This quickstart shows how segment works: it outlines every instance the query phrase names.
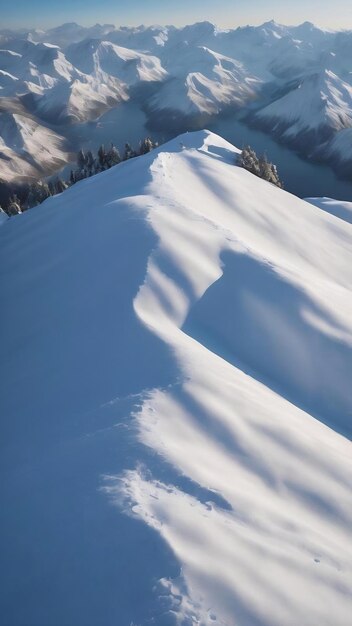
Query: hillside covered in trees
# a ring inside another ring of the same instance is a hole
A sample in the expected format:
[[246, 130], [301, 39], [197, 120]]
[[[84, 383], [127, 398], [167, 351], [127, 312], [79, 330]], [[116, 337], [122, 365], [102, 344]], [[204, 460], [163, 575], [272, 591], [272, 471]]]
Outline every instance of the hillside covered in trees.
[[40, 179], [28, 185], [21, 188], [21, 191], [10, 195], [7, 202], [5, 202], [2, 210], [10, 216], [18, 214], [40, 204], [49, 197], [61, 193], [66, 189], [79, 181], [92, 176], [109, 169], [123, 161], [146, 154], [156, 147], [157, 145], [150, 137], [146, 137], [141, 141], [136, 151], [129, 143], [126, 143], [122, 156], [113, 143], [106, 149], [104, 145], [100, 146], [95, 156], [91, 150], [84, 152], [81, 148], [77, 155], [77, 167], [71, 170], [69, 178], [66, 181], [59, 177], [46, 181]]

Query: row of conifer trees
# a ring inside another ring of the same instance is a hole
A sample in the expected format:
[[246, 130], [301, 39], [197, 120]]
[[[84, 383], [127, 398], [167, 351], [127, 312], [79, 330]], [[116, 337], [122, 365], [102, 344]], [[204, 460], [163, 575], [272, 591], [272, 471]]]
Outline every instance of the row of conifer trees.
[[[122, 158], [117, 148], [112, 143], [107, 150], [102, 144], [95, 155], [89, 149], [86, 153], [81, 149], [77, 155], [77, 167], [71, 170], [69, 180], [64, 181], [60, 178], [48, 182], [41, 180], [36, 181], [29, 186], [25, 199], [21, 202], [16, 194], [12, 196], [5, 211], [9, 215], [14, 215], [42, 203], [46, 199], [63, 191], [79, 181], [108, 169], [122, 162], [140, 155], [146, 154], [158, 146], [148, 137], [140, 142], [139, 150], [135, 151], [128, 142], [126, 143]], [[259, 177], [283, 189], [283, 184], [279, 177], [276, 166], [267, 159], [266, 155], [258, 156], [250, 146], [245, 146], [237, 159], [237, 164]]]
[[22, 212], [40, 204], [49, 197], [58, 194], [79, 181], [111, 168], [123, 161], [142, 155], [146, 154], [152, 150], [158, 145], [149, 137], [147, 137], [140, 142], [139, 150], [134, 150], [129, 143], [125, 144], [123, 155], [121, 156], [119, 151], [112, 143], [107, 150], [102, 144], [98, 149], [95, 156], [91, 150], [86, 151], [79, 150], [77, 157], [76, 168], [72, 169], [70, 173], [69, 179], [65, 181], [58, 177], [54, 180], [47, 181], [43, 180], [38, 180], [30, 184], [23, 194], [21, 201], [17, 194], [13, 194], [9, 199], [4, 211], [9, 215], [14, 215]]
[[283, 184], [279, 177], [276, 166], [268, 160], [265, 154], [258, 156], [254, 150], [249, 146], [245, 146], [242, 150], [237, 159], [237, 164], [241, 166], [255, 175], [283, 189]]

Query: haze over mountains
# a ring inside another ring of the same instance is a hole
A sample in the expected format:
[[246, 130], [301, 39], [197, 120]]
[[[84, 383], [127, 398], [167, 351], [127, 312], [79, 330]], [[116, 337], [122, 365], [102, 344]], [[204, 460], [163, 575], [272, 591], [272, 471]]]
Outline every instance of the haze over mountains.
[[73, 23], [45, 31], [14, 32], [0, 31], [0, 148], [1, 180], [17, 181], [43, 175], [59, 169], [72, 158], [72, 152], [80, 148], [72, 139], [72, 125], [79, 126], [124, 103], [137, 103], [146, 115], [149, 129], [174, 133], [202, 126], [214, 117], [233, 111], [240, 111], [247, 123], [265, 130], [305, 156], [328, 162], [342, 175], [349, 176], [352, 170], [351, 125], [352, 121], [352, 32], [333, 32], [321, 30], [309, 23], [290, 28], [271, 21], [259, 27], [246, 27], [226, 31], [218, 29], [212, 23], [204, 22], [179, 29], [172, 26], [162, 27], [115, 28], [111, 25], [97, 25], [91, 28], [85, 28]]

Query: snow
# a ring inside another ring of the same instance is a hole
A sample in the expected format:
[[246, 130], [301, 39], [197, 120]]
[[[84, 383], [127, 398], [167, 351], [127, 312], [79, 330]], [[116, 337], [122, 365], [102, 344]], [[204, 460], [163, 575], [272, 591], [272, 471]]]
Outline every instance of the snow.
[[352, 202], [347, 202], [339, 201], [329, 198], [323, 197], [325, 198], [306, 198], [306, 201], [339, 218], [343, 220], [348, 223], [352, 224]]
[[202, 131], [180, 136], [159, 149], [82, 182], [24, 214], [7, 221], [0, 230], [2, 317], [1, 401], [3, 478], [1, 482], [3, 623], [11, 624], [151, 624], [255, 626], [348, 626], [352, 609], [352, 492], [350, 371], [352, 363], [352, 234], [350, 224], [251, 175], [234, 164], [238, 150], [213, 133]]
[[45, 31], [36, 30], [30, 31], [28, 37], [35, 42], [42, 42], [49, 41], [52, 43], [57, 44], [61, 47], [65, 47], [70, 44], [76, 42], [86, 39], [103, 37], [116, 29], [113, 24], [97, 24], [91, 27], [83, 27], [75, 23], [66, 23], [56, 27], [55, 27]]
[[324, 139], [324, 133], [325, 129], [338, 131], [348, 127], [352, 124], [352, 87], [343, 81], [330, 70], [326, 70], [321, 74], [315, 74], [305, 80], [295, 89], [291, 91], [280, 99], [272, 103], [257, 113], [257, 119], [271, 119], [283, 125], [283, 136], [292, 135], [299, 138], [300, 133], [306, 133], [311, 130], [320, 130], [321, 134], [320, 140], [321, 144]]
[[333, 138], [329, 144], [326, 148], [328, 155], [335, 164], [340, 162], [343, 166], [345, 164], [349, 173], [351, 169], [352, 153], [352, 127], [340, 130]]
[[94, 119], [110, 108], [112, 103], [117, 104], [129, 98], [124, 85], [119, 81], [99, 70], [94, 76], [84, 75], [70, 83], [59, 83], [54, 88], [39, 95], [36, 99], [36, 114], [49, 121], [74, 122], [85, 122], [88, 120]]
[[[0, 143], [2, 156], [1, 161], [1, 179], [8, 181], [18, 180], [23, 177], [33, 177], [38, 178], [43, 172], [62, 167], [70, 157], [67, 141], [62, 136], [38, 122], [21, 109], [10, 112], [0, 112]], [[36, 154], [36, 159], [32, 158], [32, 154]]]
[[[35, 117], [38, 124], [60, 125], [60, 134], [71, 137], [73, 124], [79, 126], [74, 136], [79, 137], [82, 124], [100, 119], [101, 115], [129, 101], [131, 110], [138, 105], [146, 114], [149, 129], [158, 130], [162, 136], [170, 137], [181, 130], [203, 127], [207, 119], [240, 111], [246, 120], [265, 130], [306, 156], [329, 163], [342, 175], [348, 177], [352, 159], [349, 133], [352, 122], [352, 31], [334, 32], [320, 29], [309, 23], [293, 26], [287, 26], [271, 21], [259, 26], [222, 30], [207, 21], [179, 28], [167, 26], [115, 27], [109, 24], [97, 25], [87, 28], [73, 22], [43, 31], [4, 31], [0, 53], [0, 65], [4, 74], [0, 76], [1, 107], [11, 109], [13, 99], [26, 109], [26, 114]], [[28, 170], [28, 163], [7, 155], [10, 159], [5, 166], [7, 180], [17, 180], [19, 171]], [[38, 161], [39, 153], [30, 153], [29, 158]], [[73, 148], [76, 153], [83, 146], [76, 143]]]
[[127, 85], [131, 85], [141, 81], [148, 82], [165, 80], [167, 76], [167, 72], [162, 68], [160, 60], [156, 57], [149, 54], [145, 54], [115, 45], [109, 41], [89, 40], [84, 40], [83, 42], [73, 45], [67, 51], [68, 58], [71, 59], [75, 66], [85, 73], [90, 74], [93, 72], [104, 71], [106, 74], [117, 78]]
[[173, 79], [164, 83], [156, 94], [149, 100], [148, 105], [152, 111], [156, 111], [172, 109], [187, 115], [197, 113], [217, 114], [226, 106], [242, 106], [254, 99], [262, 84], [261, 80], [249, 74], [242, 64], [228, 57], [215, 52], [204, 46], [189, 49], [185, 44], [178, 52], [176, 59], [172, 57], [164, 64]]

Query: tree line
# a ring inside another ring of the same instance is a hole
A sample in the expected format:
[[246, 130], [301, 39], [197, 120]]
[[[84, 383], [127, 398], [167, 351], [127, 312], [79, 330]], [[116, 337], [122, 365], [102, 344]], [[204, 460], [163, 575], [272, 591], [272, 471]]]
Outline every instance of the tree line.
[[126, 143], [122, 157], [113, 142], [107, 150], [104, 145], [100, 146], [95, 155], [89, 150], [85, 152], [81, 149], [78, 151], [76, 162], [77, 167], [71, 170], [69, 179], [65, 181], [58, 177], [54, 180], [46, 181], [40, 179], [28, 185], [22, 193], [21, 198], [15, 193], [11, 195], [8, 201], [4, 206], [4, 210], [0, 205], [0, 212], [4, 212], [10, 216], [18, 214], [40, 204], [49, 197], [56, 195], [60, 193], [77, 182], [84, 179], [106, 170], [122, 162], [138, 156], [146, 154], [152, 151], [158, 144], [154, 142], [150, 137], [146, 137], [140, 142], [138, 150], [134, 150], [130, 144]]
[[237, 159], [237, 164], [239, 165], [253, 174], [283, 189], [285, 187], [279, 177], [276, 165], [268, 161], [267, 157], [265, 154], [258, 156], [254, 150], [249, 146], [245, 146]]
[[[13, 194], [3, 209], [10, 217], [40, 204], [49, 197], [60, 193], [77, 182], [101, 172], [107, 170], [123, 161], [148, 153], [158, 146], [149, 136], [140, 142], [138, 151], [133, 149], [129, 143], [125, 144], [124, 152], [122, 156], [112, 142], [108, 150], [101, 144], [95, 156], [91, 150], [84, 152], [81, 148], [77, 155], [77, 167], [71, 170], [69, 179], [64, 181], [59, 177], [50, 181], [38, 180], [29, 185], [20, 199], [17, 194]], [[237, 158], [236, 163], [248, 171], [280, 188], [284, 187], [279, 177], [276, 166], [268, 160], [265, 154], [258, 156], [250, 146], [245, 146]], [[0, 205], [0, 212], [4, 211]]]

